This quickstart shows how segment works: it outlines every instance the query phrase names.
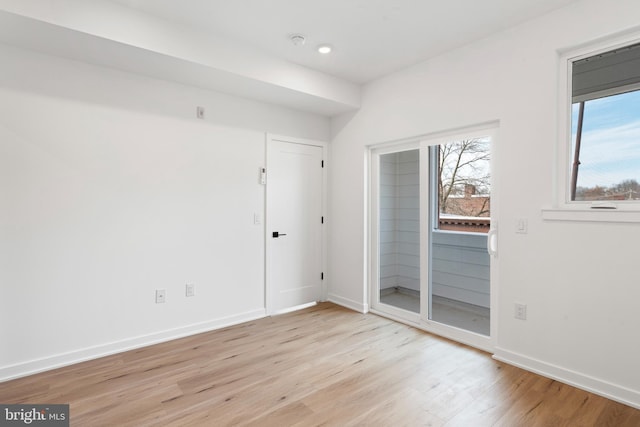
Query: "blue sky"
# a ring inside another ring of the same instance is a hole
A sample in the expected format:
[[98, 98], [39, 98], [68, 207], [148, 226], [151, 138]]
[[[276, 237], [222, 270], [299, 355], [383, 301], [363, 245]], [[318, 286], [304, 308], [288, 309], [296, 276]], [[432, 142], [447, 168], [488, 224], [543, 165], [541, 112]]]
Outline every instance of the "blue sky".
[[[581, 164], [578, 175], [578, 186], [586, 187], [614, 185], [625, 179], [635, 179], [640, 183], [640, 90], [623, 94], [587, 101], [585, 105], [583, 132], [580, 157]], [[575, 144], [578, 113], [578, 104], [574, 104], [572, 114], [572, 140]]]

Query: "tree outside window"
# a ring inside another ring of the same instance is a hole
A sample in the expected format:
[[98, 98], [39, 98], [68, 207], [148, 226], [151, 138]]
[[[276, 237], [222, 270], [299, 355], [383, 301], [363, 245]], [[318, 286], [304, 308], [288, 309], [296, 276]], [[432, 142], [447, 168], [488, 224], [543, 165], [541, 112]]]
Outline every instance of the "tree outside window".
[[438, 228], [444, 230], [483, 232], [489, 232], [490, 222], [490, 138], [474, 138], [451, 142], [437, 147], [438, 164], [438, 197], [439, 211]]

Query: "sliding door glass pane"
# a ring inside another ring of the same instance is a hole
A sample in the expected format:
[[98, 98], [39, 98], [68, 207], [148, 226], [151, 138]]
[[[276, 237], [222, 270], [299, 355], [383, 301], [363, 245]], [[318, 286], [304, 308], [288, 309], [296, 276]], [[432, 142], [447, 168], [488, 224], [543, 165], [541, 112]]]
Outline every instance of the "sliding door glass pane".
[[489, 309], [490, 305], [489, 282], [490, 260], [487, 250], [487, 234], [490, 228], [490, 142], [488, 137], [456, 141], [433, 147], [430, 154], [438, 160], [432, 163], [431, 180], [433, 186], [431, 202], [435, 206], [431, 230], [430, 247], [430, 307], [429, 318], [434, 321], [489, 336]]
[[380, 302], [415, 313], [420, 313], [420, 216], [419, 149], [380, 155], [380, 209], [379, 254]]

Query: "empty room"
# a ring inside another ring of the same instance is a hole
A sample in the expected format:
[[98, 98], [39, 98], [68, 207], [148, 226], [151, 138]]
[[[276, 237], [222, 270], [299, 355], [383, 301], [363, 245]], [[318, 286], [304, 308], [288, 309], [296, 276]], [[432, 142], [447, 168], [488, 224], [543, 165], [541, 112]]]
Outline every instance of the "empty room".
[[634, 0], [489, 0], [485, 1], [369, 0], [0, 0], [0, 425], [149, 426], [358, 426], [640, 426], [639, 259], [640, 215], [640, 3]]

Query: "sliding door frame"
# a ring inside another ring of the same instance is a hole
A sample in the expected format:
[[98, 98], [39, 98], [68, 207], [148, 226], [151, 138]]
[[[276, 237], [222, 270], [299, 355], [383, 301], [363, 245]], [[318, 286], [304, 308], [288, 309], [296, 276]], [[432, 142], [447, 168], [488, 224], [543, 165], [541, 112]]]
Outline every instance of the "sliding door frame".
[[[379, 235], [380, 225], [380, 159], [383, 155], [415, 150], [420, 150], [421, 145], [419, 140], [412, 140], [371, 147], [369, 151], [369, 199], [370, 203], [369, 214], [369, 276], [370, 280], [369, 289], [369, 302], [370, 310], [377, 314], [388, 315], [393, 319], [417, 325], [420, 321], [420, 313], [414, 313], [391, 306], [380, 304], [380, 277], [379, 273], [380, 247]], [[421, 256], [420, 279], [422, 283], [423, 268]], [[420, 182], [422, 182], [422, 167], [420, 167]], [[422, 229], [420, 235], [422, 236]]]
[[[367, 152], [369, 176], [368, 207], [368, 252], [369, 304], [371, 312], [417, 327], [424, 330], [493, 353], [497, 341], [498, 279], [498, 264], [497, 249], [493, 248], [495, 254], [490, 256], [490, 336], [485, 336], [437, 322], [429, 319], [429, 310], [431, 306], [431, 298], [429, 274], [430, 268], [430, 240], [431, 218], [435, 213], [431, 202], [430, 185], [430, 168], [434, 166], [429, 154], [429, 147], [463, 139], [485, 136], [490, 137], [491, 157], [490, 163], [491, 173], [491, 234], [496, 235], [497, 244], [498, 208], [497, 164], [498, 130], [498, 122], [491, 122], [476, 126], [403, 140], [369, 146]], [[419, 149], [420, 179], [420, 313], [414, 313], [398, 308], [380, 302], [379, 251], [380, 209], [380, 157], [385, 154], [414, 150]]]

